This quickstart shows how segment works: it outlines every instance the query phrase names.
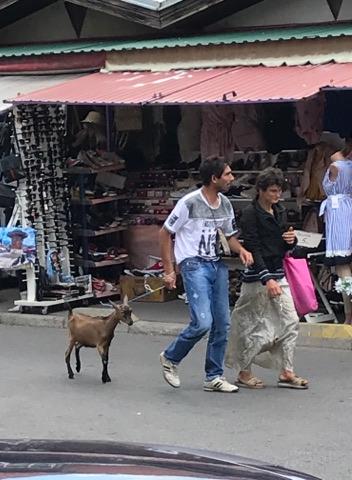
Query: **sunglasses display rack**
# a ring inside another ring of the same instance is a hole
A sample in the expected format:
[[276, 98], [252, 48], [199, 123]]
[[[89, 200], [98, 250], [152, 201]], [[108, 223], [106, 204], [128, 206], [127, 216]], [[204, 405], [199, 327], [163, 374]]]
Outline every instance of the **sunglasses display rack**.
[[[26, 202], [25, 209], [26, 226], [30, 226], [36, 229], [36, 241], [37, 263], [35, 267], [36, 289], [36, 301], [30, 302], [23, 300], [14, 302], [21, 307], [40, 307], [43, 313], [47, 313], [48, 308], [52, 306], [91, 297], [91, 294], [84, 294], [75, 286], [74, 277], [76, 273], [74, 265], [70, 210], [70, 195], [67, 177], [65, 173], [65, 142], [66, 118], [65, 107], [53, 105], [20, 105], [14, 108], [16, 134], [22, 162], [25, 181]], [[55, 252], [57, 282], [48, 281], [48, 258]]]

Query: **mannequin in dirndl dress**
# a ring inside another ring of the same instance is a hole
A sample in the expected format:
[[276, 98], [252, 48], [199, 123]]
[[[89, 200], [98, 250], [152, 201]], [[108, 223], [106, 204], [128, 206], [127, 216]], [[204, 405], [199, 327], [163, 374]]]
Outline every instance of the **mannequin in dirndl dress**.
[[[325, 175], [323, 181], [323, 188], [328, 198], [322, 204], [320, 214], [324, 214], [326, 241], [326, 264], [330, 266], [335, 266], [337, 275], [341, 278], [352, 277], [352, 143], [348, 142], [343, 150], [335, 153], [331, 158], [332, 162]], [[350, 296], [343, 294], [344, 303], [345, 319], [345, 324], [352, 324], [352, 300]]]

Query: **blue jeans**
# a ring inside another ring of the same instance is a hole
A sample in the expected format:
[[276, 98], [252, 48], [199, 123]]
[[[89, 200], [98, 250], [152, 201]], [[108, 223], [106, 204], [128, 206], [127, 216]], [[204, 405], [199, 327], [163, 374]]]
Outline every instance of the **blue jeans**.
[[181, 262], [180, 267], [182, 278], [189, 303], [190, 323], [167, 348], [164, 352], [165, 357], [173, 363], [178, 364], [205, 334], [210, 331], [207, 347], [205, 364], [206, 380], [210, 380], [223, 375], [223, 364], [230, 322], [229, 302], [228, 297], [229, 283], [227, 266], [221, 261], [206, 261], [197, 257], [191, 257]]

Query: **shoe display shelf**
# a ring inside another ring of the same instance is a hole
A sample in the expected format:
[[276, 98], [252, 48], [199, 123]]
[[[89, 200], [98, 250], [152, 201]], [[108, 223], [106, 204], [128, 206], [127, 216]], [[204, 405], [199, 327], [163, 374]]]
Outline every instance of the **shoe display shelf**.
[[[125, 204], [128, 196], [123, 192], [99, 196], [87, 195], [86, 186], [87, 177], [90, 176], [90, 183], [94, 183], [94, 177], [103, 172], [124, 170], [124, 166], [111, 166], [99, 168], [71, 167], [66, 172], [73, 177], [78, 185], [79, 195], [71, 199], [71, 208], [75, 213], [74, 217], [79, 218], [79, 227], [76, 223], [73, 228], [76, 251], [74, 258], [75, 263], [83, 274], [97, 274], [97, 269], [105, 269], [107, 276], [113, 276], [116, 282], [120, 275], [122, 269], [129, 260], [127, 250], [123, 248], [124, 241], [123, 234], [128, 228], [127, 220], [121, 216], [126, 214]], [[88, 220], [93, 210], [98, 209], [105, 215], [111, 214], [120, 215], [120, 221], [112, 220], [109, 225], [90, 225]], [[117, 284], [113, 291], [93, 291], [95, 298], [105, 298], [120, 295], [120, 288]], [[90, 252], [90, 243], [96, 241], [101, 252]], [[106, 250], [116, 250], [116, 254], [109, 254]], [[119, 254], [118, 250], [125, 251]]]
[[197, 180], [198, 172], [192, 171], [172, 169], [174, 170], [160, 170], [140, 172], [134, 172], [130, 174], [128, 179], [129, 207], [130, 225], [162, 225], [172, 210], [177, 200], [185, 193], [196, 187]]

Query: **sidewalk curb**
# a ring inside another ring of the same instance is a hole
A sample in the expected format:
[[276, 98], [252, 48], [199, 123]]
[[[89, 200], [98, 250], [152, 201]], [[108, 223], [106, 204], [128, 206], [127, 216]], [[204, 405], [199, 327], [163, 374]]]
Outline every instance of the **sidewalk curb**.
[[[336, 324], [313, 324], [301, 323], [297, 345], [305, 347], [334, 348], [332, 349], [352, 350], [352, 326]], [[55, 315], [20, 314], [21, 313], [0, 312], [0, 324], [12, 326], [47, 327], [56, 328], [66, 328], [67, 324], [67, 316]], [[131, 328], [122, 323], [118, 327], [119, 331], [127, 333], [136, 334], [175, 336], [185, 327], [185, 323], [173, 323], [137, 320]], [[97, 314], [101, 313], [96, 311]]]

